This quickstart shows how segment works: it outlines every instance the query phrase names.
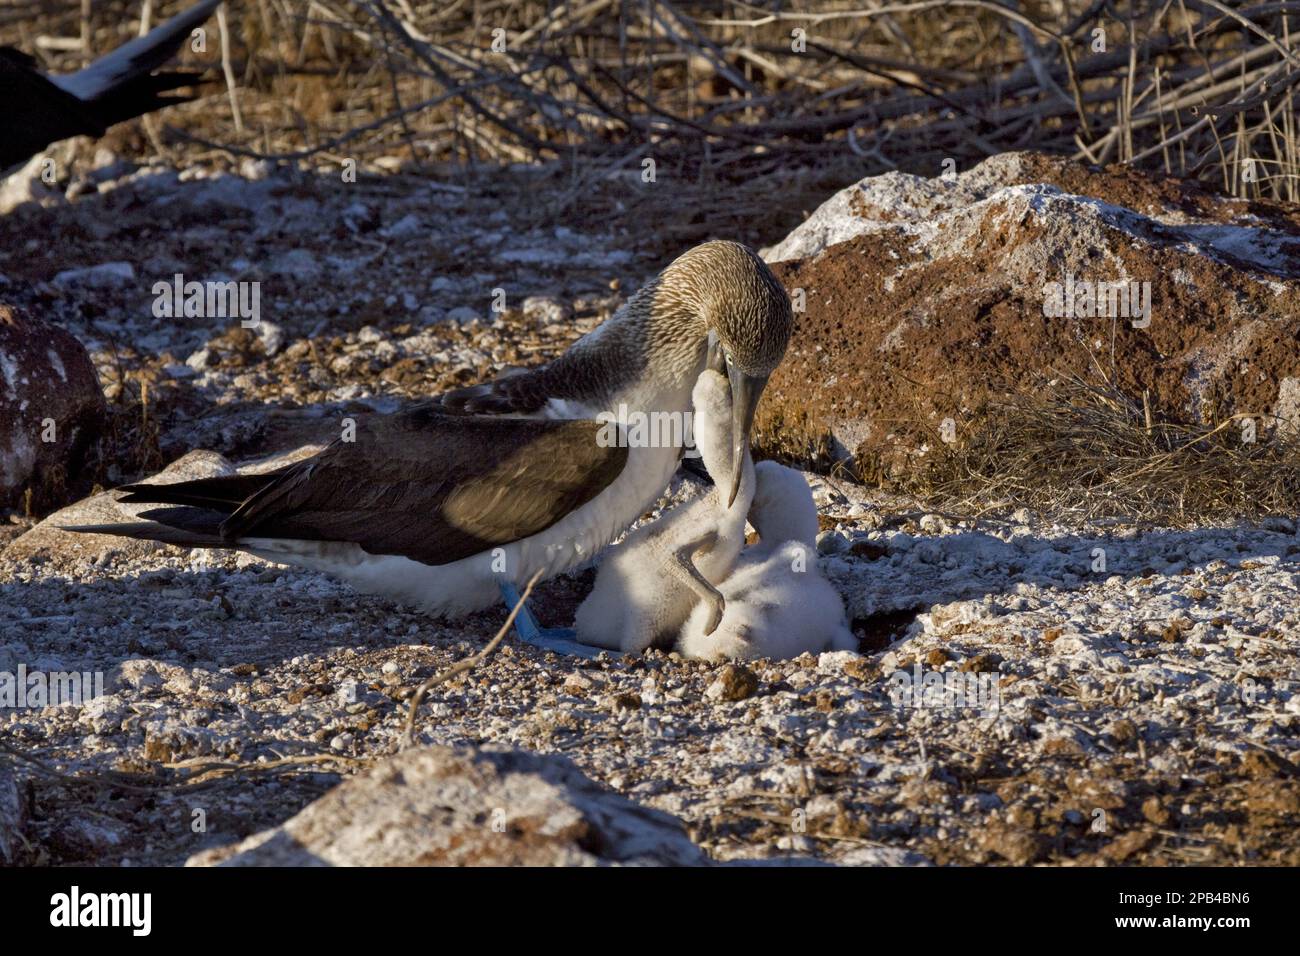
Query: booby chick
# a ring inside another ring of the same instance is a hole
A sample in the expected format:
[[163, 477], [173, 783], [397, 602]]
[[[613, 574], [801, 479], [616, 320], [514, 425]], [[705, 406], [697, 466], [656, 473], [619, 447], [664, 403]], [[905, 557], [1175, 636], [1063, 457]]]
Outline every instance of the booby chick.
[[[755, 410], [768, 377], [784, 355], [794, 320], [790, 300], [769, 268], [754, 252], [735, 242], [711, 241], [681, 254], [611, 317], [550, 363], [416, 404], [400, 412], [361, 419], [351, 440], [336, 440], [314, 457], [275, 471], [159, 485], [130, 485], [122, 502], [172, 505], [143, 512], [135, 522], [68, 529], [156, 540], [185, 547], [230, 548], [332, 574], [362, 590], [387, 595], [453, 618], [487, 607], [500, 595], [510, 604], [534, 574], [550, 577], [587, 560], [635, 521], [666, 487], [680, 460], [682, 440], [651, 429], [651, 441], [631, 440], [639, 423], [685, 418], [693, 387], [707, 366], [725, 370], [733, 399], [728, 448], [734, 477], [727, 501], [735, 499]], [[515, 621], [521, 639], [559, 651], [581, 654], [570, 629], [542, 630], [525, 608]]]
[[731, 574], [744, 544], [746, 518], [754, 488], [754, 467], [748, 451], [744, 452], [738, 495], [729, 507], [725, 498], [731, 467], [729, 456], [732, 421], [732, 401], [727, 377], [706, 368], [693, 390], [693, 435], [704, 465], [717, 484], [706, 494], [677, 507], [659, 519], [638, 529], [608, 551], [601, 563], [593, 590], [579, 608], [575, 618], [576, 638], [583, 643], [638, 654], [654, 644], [670, 644], [695, 605], [699, 604], [703, 627], [722, 619], [722, 598], [714, 585]]
[[846, 623], [842, 598], [832, 585], [821, 575], [816, 564], [815, 537], [818, 530], [817, 509], [803, 474], [767, 460], [755, 466], [756, 487], [748, 518], [761, 539], [742, 553], [733, 573], [718, 585], [726, 604], [720, 621], [715, 627], [710, 607], [696, 605], [681, 629], [676, 649], [685, 657], [709, 659], [788, 659], [806, 651], [857, 650], [857, 642]]

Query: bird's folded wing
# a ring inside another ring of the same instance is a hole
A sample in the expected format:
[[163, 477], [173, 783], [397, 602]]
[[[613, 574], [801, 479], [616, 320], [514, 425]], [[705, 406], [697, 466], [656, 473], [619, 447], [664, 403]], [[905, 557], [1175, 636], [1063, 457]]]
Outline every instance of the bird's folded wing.
[[238, 507], [220, 527], [225, 541], [263, 537], [286, 537], [355, 542], [368, 553], [400, 555], [437, 566], [539, 533], [598, 495], [621, 473], [628, 460], [627, 448], [603, 447], [600, 423], [589, 421], [553, 421], [444, 415], [426, 404], [395, 415], [377, 416], [359, 423], [353, 441], [336, 441], [318, 456], [293, 466]]

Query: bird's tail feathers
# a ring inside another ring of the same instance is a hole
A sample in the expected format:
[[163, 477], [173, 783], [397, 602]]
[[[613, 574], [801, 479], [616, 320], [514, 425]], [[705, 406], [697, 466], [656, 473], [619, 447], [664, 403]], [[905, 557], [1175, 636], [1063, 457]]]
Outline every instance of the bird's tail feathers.
[[61, 526], [61, 530], [80, 533], [102, 534], [154, 541], [189, 548], [231, 548], [232, 543], [222, 538], [219, 530], [223, 516], [207, 509], [187, 507], [152, 509], [141, 514], [142, 521], [108, 524]]
[[117, 489], [127, 494], [118, 499], [120, 503], [131, 504], [139, 503], [181, 505], [215, 510], [222, 513], [223, 517], [233, 512], [248, 498], [278, 478], [285, 470], [246, 475], [241, 474], [211, 477], [167, 484], [138, 484], [123, 486]]

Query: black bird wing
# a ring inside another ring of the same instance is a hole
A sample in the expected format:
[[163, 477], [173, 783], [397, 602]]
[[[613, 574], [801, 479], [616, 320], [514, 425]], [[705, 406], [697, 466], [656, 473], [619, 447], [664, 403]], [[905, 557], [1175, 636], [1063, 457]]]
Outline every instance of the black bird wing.
[[223, 0], [202, 0], [193, 6], [156, 27], [144, 36], [132, 40], [95, 61], [76, 73], [53, 78], [59, 86], [86, 102], [98, 101], [151, 73], [171, 59], [193, 30], [207, 20]]
[[33, 156], [52, 143], [78, 135], [102, 136], [111, 125], [194, 97], [188, 94], [162, 95], [199, 82], [200, 74], [186, 72], [152, 73], [173, 56], [192, 30], [209, 17], [222, 0], [204, 0], [160, 25], [145, 36], [129, 42], [77, 72], [63, 76], [45, 76], [32, 58], [10, 47], [0, 47], [0, 172]]
[[60, 88], [39, 72], [30, 57], [12, 48], [0, 46], [0, 87], [4, 88], [0, 101], [0, 172], [35, 155], [53, 142], [79, 135], [102, 136], [106, 128], [97, 118], [93, 109], [73, 95]]
[[[228, 547], [245, 538], [279, 538], [353, 542], [370, 554], [401, 555], [431, 565], [445, 564], [539, 533], [594, 498], [616, 479], [628, 462], [627, 448], [601, 447], [599, 423], [442, 415], [428, 402], [403, 412], [361, 420], [354, 441], [337, 440], [316, 456], [269, 475], [213, 478], [162, 486], [130, 485], [125, 501], [182, 505], [144, 512], [140, 517], [169, 528], [150, 534], [142, 523], [81, 527], [70, 529], [149, 538], [200, 547]], [[235, 503], [242, 481], [259, 484], [256, 491]], [[193, 534], [193, 540], [178, 540], [175, 531]]]

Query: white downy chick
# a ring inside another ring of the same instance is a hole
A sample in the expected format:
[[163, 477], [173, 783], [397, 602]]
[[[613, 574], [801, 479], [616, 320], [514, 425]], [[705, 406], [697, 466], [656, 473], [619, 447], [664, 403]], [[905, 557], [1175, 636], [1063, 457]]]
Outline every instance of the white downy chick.
[[837, 590], [819, 573], [814, 543], [818, 529], [817, 510], [805, 477], [799, 472], [766, 460], [756, 465], [756, 489], [749, 517], [761, 540], [743, 552], [734, 572], [719, 585], [726, 602], [722, 621], [711, 634], [706, 633], [707, 608], [695, 607], [680, 632], [677, 648], [684, 656], [711, 660], [734, 659], [789, 659], [806, 651], [857, 650], [857, 642], [846, 623], [843, 602]]
[[585, 644], [638, 654], [654, 644], [670, 645], [693, 608], [700, 614], [700, 628], [705, 629], [718, 604], [715, 586], [732, 572], [744, 545], [746, 518], [755, 489], [754, 466], [747, 449], [743, 457], [741, 483], [730, 509], [725, 504], [731, 481], [732, 400], [727, 377], [710, 369], [701, 374], [693, 391], [693, 432], [698, 451], [716, 486], [706, 494], [674, 509], [659, 520], [636, 530], [609, 551], [601, 563], [593, 590], [578, 609], [574, 620], [577, 639]]

